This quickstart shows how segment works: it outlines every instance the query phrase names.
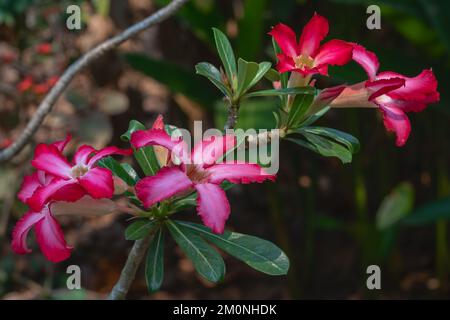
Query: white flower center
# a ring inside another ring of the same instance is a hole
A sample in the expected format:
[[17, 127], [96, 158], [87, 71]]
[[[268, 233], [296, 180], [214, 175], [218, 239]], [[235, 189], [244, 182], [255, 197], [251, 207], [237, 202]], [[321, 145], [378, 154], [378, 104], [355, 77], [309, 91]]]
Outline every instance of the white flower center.
[[75, 166], [71, 169], [71, 174], [73, 178], [78, 178], [82, 176], [88, 172], [89, 168], [86, 166], [82, 164], [79, 164]]

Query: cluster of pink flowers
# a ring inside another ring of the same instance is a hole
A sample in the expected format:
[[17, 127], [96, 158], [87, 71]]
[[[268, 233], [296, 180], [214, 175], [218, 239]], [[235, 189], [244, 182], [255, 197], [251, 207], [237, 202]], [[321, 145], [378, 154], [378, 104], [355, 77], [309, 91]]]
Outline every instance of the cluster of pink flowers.
[[[191, 153], [187, 151], [187, 144], [182, 140], [172, 138], [164, 129], [164, 123], [160, 115], [151, 129], [133, 132], [130, 143], [137, 149], [152, 145], [165, 151], [166, 156], [162, 168], [153, 176], [146, 177], [138, 182], [135, 188], [136, 194], [146, 209], [162, 201], [171, 198], [197, 192], [198, 212], [206, 226], [210, 227], [215, 233], [222, 233], [230, 212], [230, 206], [225, 193], [219, 184], [225, 180], [235, 183], [249, 183], [275, 179], [274, 175], [266, 174], [258, 164], [239, 162], [229, 162], [217, 163], [228, 151], [236, 146], [236, 138], [232, 135], [214, 136], [204, 140], [194, 147]], [[52, 205], [57, 202], [75, 202], [86, 196], [95, 199], [112, 198], [114, 191], [113, 177], [110, 170], [95, 165], [100, 159], [114, 154], [127, 155], [133, 153], [131, 149], [123, 150], [116, 147], [107, 147], [98, 151], [87, 145], [79, 147], [70, 163], [62, 153], [66, 145], [71, 140], [69, 135], [65, 140], [50, 144], [40, 144], [36, 147], [32, 164], [36, 171], [25, 178], [18, 196], [20, 200], [31, 208], [18, 222], [13, 231], [12, 249], [20, 255], [31, 251], [26, 244], [27, 233], [34, 227], [37, 241], [44, 255], [50, 260], [56, 262], [66, 259], [70, 256], [71, 248], [67, 245], [60, 227], [52, 213]]]
[[368, 76], [368, 80], [363, 82], [334, 91], [337, 95], [331, 98], [331, 107], [372, 107], [377, 108], [381, 111], [386, 129], [395, 132], [397, 137], [396, 142], [397, 146], [404, 146], [412, 129], [406, 112], [418, 112], [424, 110], [428, 104], [439, 102], [439, 94], [437, 90], [437, 81], [432, 70], [425, 70], [415, 77], [409, 77], [390, 71], [378, 73], [379, 67], [377, 56], [360, 45], [340, 40], [331, 40], [320, 46], [320, 42], [327, 36], [329, 30], [328, 21], [316, 13], [304, 28], [298, 42], [294, 30], [283, 24], [276, 25], [269, 34], [274, 38], [281, 50], [277, 57], [278, 61], [277, 68], [279, 72], [293, 72], [289, 82], [289, 86], [301, 86], [312, 85], [311, 76], [315, 74], [328, 75], [328, 65], [343, 65], [353, 60], [362, 66]]
[[75, 152], [72, 162], [68, 161], [62, 153], [71, 138], [68, 134], [67, 139], [50, 144], [39, 144], [36, 148], [32, 164], [36, 171], [32, 174], [25, 177], [17, 198], [29, 206], [30, 210], [18, 221], [13, 231], [12, 242], [12, 249], [19, 254], [23, 254], [31, 252], [26, 243], [27, 233], [34, 227], [37, 240], [42, 252], [50, 261], [57, 262], [66, 259], [70, 256], [71, 248], [67, 245], [60, 227], [52, 214], [51, 207], [57, 201], [76, 202], [86, 195], [95, 199], [109, 198], [113, 196], [114, 188], [113, 177], [110, 170], [95, 166], [98, 160], [114, 154], [129, 155], [133, 151], [119, 149], [115, 147], [107, 147], [98, 151], [87, 145], [83, 145]]

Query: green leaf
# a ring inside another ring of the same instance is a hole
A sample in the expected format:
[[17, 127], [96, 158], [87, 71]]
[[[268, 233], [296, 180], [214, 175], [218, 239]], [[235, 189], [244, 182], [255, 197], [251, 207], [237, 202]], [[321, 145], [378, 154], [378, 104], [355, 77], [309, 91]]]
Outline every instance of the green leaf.
[[291, 128], [296, 128], [300, 123], [303, 117], [313, 101], [314, 97], [313, 95], [309, 94], [301, 94], [295, 96], [292, 106], [289, 112], [288, 119], [288, 127]]
[[280, 73], [274, 69], [270, 68], [265, 74], [265, 78], [272, 82], [279, 81], [280, 81]]
[[[142, 170], [146, 176], [154, 175], [159, 169], [159, 164], [152, 146], [148, 146], [143, 148], [135, 149], [133, 154]], [[134, 120], [130, 120], [128, 131], [121, 135], [121, 140], [129, 142], [132, 133], [139, 130], [144, 130], [146, 129], [144, 125], [138, 121]]]
[[125, 231], [125, 238], [128, 240], [138, 240], [143, 238], [147, 235], [153, 231], [159, 226], [156, 220], [142, 219], [141, 219], [134, 222], [127, 227]]
[[231, 96], [230, 90], [227, 87], [222, 81], [222, 76], [220, 72], [216, 67], [209, 63], [205, 62], [200, 62], [202, 63], [198, 63], [195, 67], [196, 71], [196, 73], [206, 77], [207, 78], [225, 95], [227, 96]]
[[162, 228], [160, 228], [153, 238], [150, 244], [147, 255], [145, 268], [145, 272], [147, 287], [150, 293], [157, 291], [161, 286], [163, 281], [164, 275], [164, 236]]
[[259, 68], [258, 64], [254, 62], [248, 62], [240, 58], [238, 60], [238, 69], [237, 84], [236, 97], [239, 97], [249, 89], [251, 84], [257, 73]]
[[402, 224], [409, 225], [422, 225], [434, 223], [441, 220], [450, 220], [450, 198], [443, 199], [431, 202], [424, 205], [415, 210], [401, 221]]
[[245, 95], [244, 97], [248, 98], [253, 97], [275, 96], [295, 95], [298, 94], [305, 94], [314, 95], [316, 90], [315, 88], [311, 87], [306, 87], [285, 88], [281, 89], [271, 89], [252, 92]]
[[283, 275], [287, 274], [289, 267], [289, 260], [282, 250], [270, 242], [256, 237], [238, 233], [226, 231], [221, 235], [213, 233], [207, 228], [201, 225], [185, 222], [177, 221], [180, 225], [203, 237], [221, 249], [238, 259], [244, 262], [251, 267], [261, 272], [271, 275]]
[[127, 163], [121, 163], [122, 168], [126, 171], [129, 176], [136, 182], [140, 180], [140, 178], [137, 173], [131, 165]]
[[168, 228], [174, 239], [186, 255], [193, 263], [196, 270], [205, 279], [215, 283], [223, 280], [225, 273], [225, 265], [223, 260], [219, 253], [216, 251], [200, 237], [186, 228], [168, 219], [167, 224]]
[[215, 28], [213, 28], [214, 37], [216, 45], [217, 50], [221, 60], [227, 76], [231, 84], [233, 89], [236, 89], [237, 71], [236, 65], [236, 61], [232, 47], [226, 35], [219, 30]]
[[106, 157], [97, 162], [100, 167], [101, 167], [109, 169], [114, 175], [123, 180], [126, 184], [130, 186], [134, 186], [138, 180], [136, 180], [136, 176], [131, 176], [125, 168], [117, 161], [114, 158], [110, 157]]
[[349, 134], [332, 128], [322, 127], [302, 127], [298, 132], [302, 131], [307, 132], [318, 135], [324, 136], [337, 141], [346, 146], [353, 154], [359, 152], [360, 148], [360, 144], [358, 139], [353, 136]]
[[380, 230], [386, 230], [394, 226], [411, 211], [413, 207], [414, 197], [414, 190], [410, 183], [401, 183], [384, 199], [379, 208], [376, 214], [376, 227]]
[[340, 159], [342, 163], [346, 164], [351, 162], [352, 158], [352, 153], [346, 148], [342, 145], [320, 136], [311, 134], [304, 132], [303, 134], [308, 141], [303, 140], [295, 138], [285, 138], [301, 146], [309, 149], [323, 156], [328, 157], [336, 157]]

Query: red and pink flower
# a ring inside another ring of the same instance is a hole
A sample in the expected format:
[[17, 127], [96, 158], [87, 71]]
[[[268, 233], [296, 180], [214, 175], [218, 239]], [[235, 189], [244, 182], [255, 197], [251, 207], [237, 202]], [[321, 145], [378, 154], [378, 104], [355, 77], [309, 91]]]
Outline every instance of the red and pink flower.
[[195, 145], [192, 152], [188, 152], [185, 143], [180, 139], [173, 139], [162, 129], [141, 130], [133, 133], [130, 141], [136, 149], [151, 145], [166, 147], [171, 153], [171, 158], [177, 158], [182, 161], [180, 165], [176, 165], [171, 162], [169, 166], [164, 166], [156, 175], [147, 177], [139, 181], [136, 186], [136, 195], [142, 202], [144, 206], [148, 208], [159, 202], [172, 197], [186, 195], [193, 191], [198, 192], [197, 203], [197, 210], [202, 219], [203, 223], [217, 233], [222, 233], [230, 212], [230, 206], [224, 190], [219, 185], [225, 180], [237, 184], [243, 184], [275, 179], [275, 175], [268, 174], [257, 164], [233, 161], [231, 162], [217, 163], [227, 152], [235, 147], [236, 141], [234, 135], [213, 136]]
[[[51, 200], [55, 200], [72, 202], [76, 201], [85, 195], [90, 195], [93, 199], [106, 198], [112, 198], [114, 191], [113, 177], [110, 170], [95, 166], [100, 159], [114, 154], [125, 155], [130, 155], [133, 151], [129, 149], [125, 150], [112, 146], [97, 151], [93, 147], [86, 145], [81, 146], [75, 153], [72, 162], [69, 162], [62, 153], [62, 148], [58, 148], [55, 144], [40, 144], [36, 147], [32, 165], [37, 169], [39, 174], [45, 173], [48, 183], [37, 188], [32, 195], [26, 202], [34, 211], [39, 211]], [[70, 140], [70, 136], [68, 136], [65, 143]], [[24, 188], [27, 188], [25, 180]]]
[[278, 61], [277, 68], [280, 73], [292, 71], [299, 73], [304, 77], [314, 74], [319, 73], [323, 75], [328, 75], [328, 65], [343, 65], [349, 62], [352, 56], [352, 45], [344, 41], [334, 39], [320, 45], [321, 41], [325, 38], [329, 30], [329, 25], [327, 19], [317, 14], [316, 13], [305, 26], [298, 42], [295, 32], [289, 27], [281, 23], [277, 24], [269, 33], [274, 39], [280, 48], [282, 52], [277, 55]]
[[396, 142], [396, 146], [403, 146], [406, 142], [410, 134], [411, 129], [411, 125], [406, 113], [409, 112], [419, 112], [424, 110], [428, 104], [439, 102], [439, 94], [437, 90], [437, 81], [432, 70], [424, 70], [417, 76], [412, 78], [393, 72], [389, 71], [378, 73], [379, 63], [375, 54], [367, 50], [362, 46], [354, 44], [353, 59], [363, 67], [369, 78], [369, 80], [346, 88], [337, 99], [331, 103], [331, 107], [374, 107], [379, 109], [383, 115], [384, 124], [387, 130], [395, 132], [397, 137]]

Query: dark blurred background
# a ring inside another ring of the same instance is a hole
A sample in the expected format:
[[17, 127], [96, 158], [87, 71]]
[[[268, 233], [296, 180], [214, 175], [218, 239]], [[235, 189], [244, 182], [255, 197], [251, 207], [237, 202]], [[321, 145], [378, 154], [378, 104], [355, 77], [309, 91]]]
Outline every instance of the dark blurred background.
[[[278, 22], [286, 23], [299, 32], [315, 11], [326, 17], [330, 23], [329, 39], [336, 38], [360, 43], [378, 54], [382, 70], [390, 70], [414, 77], [423, 69], [432, 67], [438, 80], [442, 101], [419, 114], [409, 114], [413, 130], [406, 147], [396, 148], [393, 135], [387, 134], [376, 110], [339, 110], [329, 112], [320, 124], [348, 132], [359, 138], [362, 148], [350, 165], [342, 165], [338, 159], [321, 157], [286, 141], [281, 143], [280, 168], [277, 183], [234, 187], [228, 191], [233, 212], [227, 225], [230, 229], [268, 239], [283, 248], [292, 261], [288, 277], [269, 277], [226, 255], [227, 273], [224, 283], [214, 286], [200, 280], [190, 263], [173, 243], [169, 242], [165, 256], [166, 277], [161, 291], [149, 297], [141, 270], [128, 297], [137, 299], [198, 298], [249, 299], [333, 298], [410, 299], [448, 298], [450, 263], [448, 221], [450, 217], [449, 136], [450, 111], [448, 94], [450, 63], [450, 2], [443, 0], [347, 0], [323, 1], [279, 0], [192, 0], [174, 17], [132, 39], [97, 61], [76, 77], [35, 136], [32, 144], [11, 162], [0, 166], [0, 299], [92, 299], [103, 298], [116, 281], [132, 243], [123, 239], [128, 216], [111, 215], [98, 218], [60, 217], [68, 242], [76, 247], [70, 259], [56, 265], [46, 261], [33, 240], [28, 239], [34, 253], [24, 256], [13, 255], [9, 244], [12, 227], [27, 208], [15, 198], [22, 178], [32, 170], [29, 163], [35, 143], [63, 138], [69, 130], [77, 143], [88, 142], [99, 148], [111, 143], [124, 146], [119, 137], [127, 128], [129, 120], [136, 119], [150, 125], [158, 113], [164, 114], [166, 122], [191, 129], [193, 120], [204, 120], [204, 127], [223, 126], [225, 113], [218, 90], [195, 73], [193, 65], [204, 60], [219, 65], [211, 30], [213, 26], [225, 31], [231, 40], [237, 55], [247, 60], [274, 61], [268, 30]], [[29, 74], [41, 85], [61, 73], [72, 61], [97, 44], [150, 14], [167, 0], [119, 0], [75, 1], [0, 0], [0, 148], [6, 147], [17, 137], [43, 97], [46, 89], [20, 91], [20, 84]], [[277, 108], [277, 100], [259, 99], [243, 105], [238, 125], [242, 127], [271, 128], [275, 125], [271, 111]], [[366, 76], [355, 63], [330, 70], [331, 78], [319, 78], [318, 87], [362, 81]], [[69, 4], [79, 4], [82, 10], [82, 30], [70, 31], [65, 27], [66, 9]], [[72, 264], [81, 266], [83, 291], [66, 291], [66, 267]], [[366, 267], [372, 264], [380, 265], [382, 273], [382, 290], [369, 291], [366, 286]], [[381, 30], [368, 30], [366, 8], [373, 3], [381, 7]], [[198, 220], [193, 211], [179, 213], [179, 218]], [[50, 53], [37, 50], [42, 42], [51, 44]]]

